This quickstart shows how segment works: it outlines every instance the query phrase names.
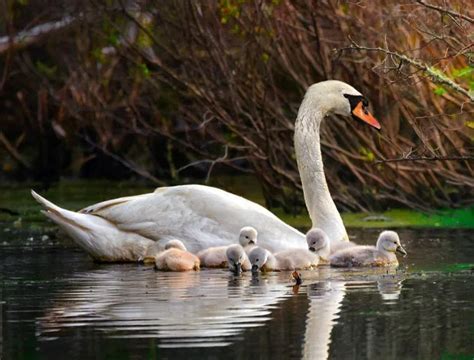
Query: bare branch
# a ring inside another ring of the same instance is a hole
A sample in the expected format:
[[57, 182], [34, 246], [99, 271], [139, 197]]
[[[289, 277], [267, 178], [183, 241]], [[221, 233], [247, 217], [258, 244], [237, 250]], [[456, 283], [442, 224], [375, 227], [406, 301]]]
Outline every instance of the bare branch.
[[426, 2], [422, 0], [416, 0], [416, 2], [426, 7], [437, 11], [441, 13], [448, 14], [454, 17], [457, 17], [467, 21], [471, 23], [474, 23], [474, 19], [466, 15], [462, 14], [459, 13], [452, 10], [440, 7]]
[[6, 36], [0, 37], [0, 54], [1, 54], [11, 49], [16, 49], [26, 47], [40, 40], [44, 36], [63, 29], [69, 26], [79, 19], [81, 16], [72, 17], [68, 15], [59, 20], [45, 23], [34, 27], [30, 29], [21, 31], [17, 34], [12, 36]]
[[31, 166], [27, 160], [23, 158], [23, 157], [17, 150], [8, 140], [4, 135], [3, 132], [0, 132], [0, 143], [2, 143], [5, 149], [9, 152], [12, 157], [16, 160], [23, 166], [28, 169], [31, 169]]
[[416, 156], [405, 156], [403, 157], [391, 159], [385, 159], [374, 161], [373, 165], [374, 164], [387, 163], [398, 162], [421, 161], [470, 161], [474, 160], [474, 156], [439, 156], [441, 157], [435, 156], [430, 157]]
[[349, 47], [339, 49], [339, 51], [351, 50], [364, 51], [371, 51], [380, 52], [394, 57], [403, 62], [405, 62], [424, 72], [435, 82], [439, 84], [445, 85], [467, 97], [472, 102], [474, 102], [474, 94], [469, 91], [465, 89], [443, 74], [442, 72], [427, 64], [418, 60], [410, 58], [407, 56], [391, 50], [379, 47], [370, 47], [362, 46], [358, 44], [351, 40], [351, 46]]
[[98, 149], [111, 158], [138, 175], [146, 179], [150, 180], [154, 183], [161, 186], [167, 186], [166, 182], [163, 181], [157, 178], [144, 169], [140, 167], [134, 163], [121, 157], [116, 154], [111, 152], [103, 146], [100, 146], [91, 140], [87, 137], [82, 137], [87, 142], [95, 148]]

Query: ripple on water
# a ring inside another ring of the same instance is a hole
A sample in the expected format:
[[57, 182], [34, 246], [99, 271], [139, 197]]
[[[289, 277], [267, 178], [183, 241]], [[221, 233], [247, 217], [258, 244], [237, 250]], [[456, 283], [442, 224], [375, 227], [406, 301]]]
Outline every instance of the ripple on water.
[[125, 271], [123, 267], [118, 270], [99, 270], [76, 275], [64, 281], [64, 287], [52, 294], [53, 304], [46, 314], [38, 319], [38, 333], [41, 340], [52, 340], [51, 333], [65, 328], [87, 326], [93, 328], [111, 338], [160, 338], [160, 347], [181, 347], [228, 346], [232, 338], [238, 337], [244, 330], [261, 326], [271, 319], [272, 306], [288, 295], [288, 282], [282, 282], [275, 276], [256, 281], [248, 273], [239, 278], [232, 277], [226, 270], [217, 270], [181, 273], [166, 273], [150, 271], [146, 268], [131, 267]]

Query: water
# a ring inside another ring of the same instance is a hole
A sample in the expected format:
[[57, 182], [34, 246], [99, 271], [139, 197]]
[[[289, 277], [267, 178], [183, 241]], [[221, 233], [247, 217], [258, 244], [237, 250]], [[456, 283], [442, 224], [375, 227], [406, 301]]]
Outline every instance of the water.
[[[303, 285], [295, 289], [288, 272], [275, 273], [253, 277], [248, 273], [236, 278], [226, 270], [203, 270], [199, 272], [179, 273], [154, 272], [150, 267], [134, 264], [106, 265], [93, 263], [81, 250], [39, 221], [34, 228], [5, 221], [0, 224], [0, 320], [0, 354], [2, 359], [78, 359], [95, 358], [132, 359], [251, 358], [265, 359], [294, 358], [321, 359], [474, 359], [474, 287], [473, 282], [474, 230], [398, 230], [409, 257], [402, 259], [399, 270], [375, 269], [358, 270], [322, 268], [312, 272], [302, 272]], [[373, 243], [379, 230], [350, 229], [354, 242]]]

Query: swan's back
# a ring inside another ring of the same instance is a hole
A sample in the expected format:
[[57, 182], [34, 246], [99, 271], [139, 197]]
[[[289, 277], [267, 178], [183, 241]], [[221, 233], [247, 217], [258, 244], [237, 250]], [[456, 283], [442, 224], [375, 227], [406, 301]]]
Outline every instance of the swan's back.
[[80, 212], [102, 217], [115, 224], [120, 230], [138, 233], [143, 237], [155, 240], [174, 238], [180, 239], [189, 251], [195, 253], [203, 249], [213, 246], [229, 245], [237, 242], [236, 236], [243, 226], [251, 226], [257, 229], [259, 233], [259, 244], [274, 252], [289, 248], [302, 248], [306, 247], [305, 239], [303, 234], [283, 222], [262, 206], [241, 197], [217, 188], [200, 185], [183, 185], [179, 186], [157, 188], [153, 193], [129, 197], [120, 198], [99, 203], [85, 208]]

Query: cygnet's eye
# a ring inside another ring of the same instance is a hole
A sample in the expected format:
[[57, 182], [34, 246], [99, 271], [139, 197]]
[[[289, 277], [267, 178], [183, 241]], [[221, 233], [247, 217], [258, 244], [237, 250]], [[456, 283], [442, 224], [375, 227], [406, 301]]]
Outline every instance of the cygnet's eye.
[[259, 258], [257, 258], [256, 261], [259, 261]]
[[246, 239], [248, 239], [248, 236], [245, 236]]

